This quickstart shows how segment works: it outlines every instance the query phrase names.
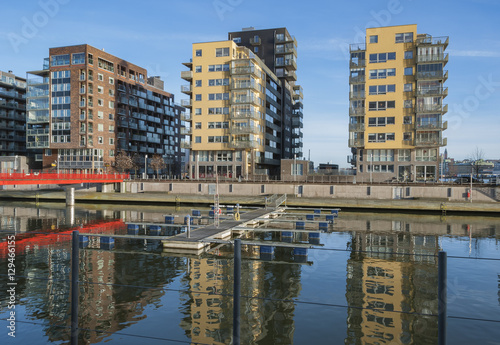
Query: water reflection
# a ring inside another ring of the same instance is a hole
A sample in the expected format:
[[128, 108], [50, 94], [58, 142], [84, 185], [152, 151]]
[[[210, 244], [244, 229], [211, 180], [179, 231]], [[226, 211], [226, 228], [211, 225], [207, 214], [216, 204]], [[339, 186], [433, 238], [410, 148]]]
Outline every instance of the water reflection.
[[[330, 266], [341, 267], [342, 280], [346, 285], [338, 299], [352, 307], [343, 316], [329, 322], [346, 325], [345, 344], [431, 344], [437, 342], [437, 318], [429, 315], [437, 313], [437, 267], [436, 256], [445, 238], [453, 242], [456, 253], [467, 256], [494, 256], [498, 246], [500, 218], [452, 217], [387, 214], [361, 214], [344, 212], [337, 221], [331, 234], [322, 234], [321, 243], [330, 239], [328, 247], [352, 249], [345, 262], [331, 260], [323, 264], [311, 254], [306, 265], [295, 262], [290, 249], [277, 248], [270, 262], [262, 260], [257, 246], [243, 246], [242, 285], [242, 339], [249, 344], [291, 344], [308, 336], [297, 332], [325, 322], [322, 307], [314, 306], [319, 311], [303, 317], [304, 308], [288, 300], [316, 300], [303, 292], [313, 284], [332, 294], [321, 269], [304, 277], [305, 268]], [[142, 339], [121, 337], [115, 332], [138, 334], [136, 326], [149, 329], [147, 334], [159, 338], [174, 334], [173, 339], [202, 343], [229, 344], [232, 339], [232, 247], [223, 246], [201, 256], [162, 254], [158, 241], [117, 240], [114, 250], [102, 250], [98, 238], [91, 238], [89, 246], [80, 254], [80, 342], [88, 344], [104, 342], [141, 343]], [[44, 323], [39, 329], [44, 343], [68, 343], [69, 330], [58, 326], [69, 326], [69, 285], [70, 249], [68, 235], [60, 234], [56, 239], [41, 245], [34, 243], [22, 247], [15, 260], [18, 274], [43, 280], [18, 280], [17, 293], [18, 301], [26, 310], [22, 318]], [[171, 209], [163, 207], [95, 206], [69, 209], [59, 204], [36, 208], [0, 204], [2, 232], [1, 237], [12, 231], [20, 235], [44, 229], [63, 230], [73, 224], [91, 224], [95, 221], [118, 218], [120, 222], [163, 222], [165, 214], [177, 214], [180, 222], [190, 209]], [[494, 268], [481, 274], [493, 279], [495, 286], [488, 307], [497, 312], [500, 304], [500, 273]], [[283, 241], [278, 231], [249, 238]], [[0, 315], [6, 315], [5, 301], [9, 300], [5, 291], [0, 291]], [[331, 343], [331, 337], [325, 328], [318, 343]], [[307, 234], [297, 233], [292, 241], [308, 242]], [[491, 332], [485, 327], [483, 343], [491, 339]], [[27, 338], [26, 342], [40, 343], [40, 338]], [[349, 236], [335, 236], [347, 231]], [[399, 312], [420, 313], [416, 316]], [[5, 268], [4, 255], [0, 260]]]

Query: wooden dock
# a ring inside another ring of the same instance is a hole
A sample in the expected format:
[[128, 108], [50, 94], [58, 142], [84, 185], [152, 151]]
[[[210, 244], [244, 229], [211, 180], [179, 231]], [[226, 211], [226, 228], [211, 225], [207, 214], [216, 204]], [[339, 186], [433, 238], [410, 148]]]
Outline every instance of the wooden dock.
[[162, 241], [164, 249], [187, 250], [199, 251], [209, 246], [210, 246], [210, 239], [219, 240], [225, 240], [231, 237], [231, 232], [240, 226], [246, 226], [252, 223], [256, 223], [265, 219], [268, 219], [270, 215], [277, 211], [274, 209], [260, 209], [254, 210], [240, 214], [240, 220], [226, 220], [221, 222], [217, 228], [213, 223], [207, 226], [197, 228], [190, 231], [190, 238], [187, 237], [187, 232], [176, 235], [163, 240]]

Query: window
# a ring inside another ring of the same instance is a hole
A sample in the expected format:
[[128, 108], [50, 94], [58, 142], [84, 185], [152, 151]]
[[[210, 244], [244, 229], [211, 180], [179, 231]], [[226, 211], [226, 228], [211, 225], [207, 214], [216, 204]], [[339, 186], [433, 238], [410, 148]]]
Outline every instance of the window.
[[395, 124], [395, 117], [374, 117], [367, 120], [369, 120], [368, 125], [370, 127], [377, 127], [382, 126], [391, 125]]
[[386, 110], [386, 109], [395, 108], [395, 101], [375, 101], [373, 102], [369, 102], [369, 111]]
[[109, 77], [109, 84], [114, 85], [114, 78], [113, 77]]
[[72, 54], [72, 63], [73, 65], [78, 64], [85, 64], [85, 53], [74, 53], [76, 54]]
[[412, 116], [404, 116], [403, 120], [403, 124], [412, 124]]
[[105, 70], [112, 72], [114, 72], [114, 65], [113, 63], [108, 61], [101, 58], [98, 58], [98, 67], [99, 67]]
[[[229, 128], [229, 122], [225, 121], [227, 122], [209, 122], [208, 125], [208, 129], [225, 129]], [[238, 127], [236, 128], [240, 128], [242, 127]]]
[[109, 131], [110, 133], [114, 133], [114, 129], [115, 129], [114, 125], [109, 125]]
[[378, 35], [373, 35], [369, 37], [369, 43], [378, 43]]
[[413, 59], [413, 51], [405, 51], [404, 55], [404, 59]]
[[233, 38], [233, 41], [236, 43], [241, 43], [241, 37], [237, 37]]
[[229, 93], [216, 93], [212, 94], [209, 94], [208, 96], [208, 100], [229, 100]]
[[385, 162], [389, 161], [390, 162], [394, 161], [394, 150], [387, 150], [383, 149], [379, 150], [375, 150], [367, 150], [367, 161], [380, 162]]
[[208, 70], [209, 72], [222, 71], [229, 71], [229, 64], [220, 64], [216, 65], [210, 65], [208, 66]]
[[63, 55], [55, 55], [51, 57], [51, 66], [60, 66], [69, 65], [70, 63], [70, 56], [69, 54], [65, 54]]
[[98, 106], [103, 106], [103, 99], [98, 99], [98, 103], [97, 101]]
[[109, 138], [109, 145], [114, 145], [114, 138]]
[[411, 67], [406, 67], [404, 70], [404, 75], [407, 76], [413, 75], [413, 68]]
[[254, 47], [254, 51], [256, 54], [259, 50], [259, 47]]
[[201, 143], [201, 136], [196, 136], [195, 139], [195, 143]]
[[203, 50], [199, 49], [195, 51], [195, 56], [200, 57], [202, 56], [202, 51]]
[[404, 108], [411, 108], [413, 107], [413, 103], [412, 100], [404, 100]]
[[98, 79], [99, 81], [103, 81], [103, 75], [99, 73], [98, 74]]
[[98, 111], [98, 119], [103, 119], [103, 111]]
[[109, 116], [109, 120], [114, 120], [114, 114], [111, 114], [110, 112]]
[[109, 107], [110, 109], [114, 109], [114, 101], [109, 101]]
[[105, 125], [101, 124], [96, 125], [98, 126], [98, 130], [99, 132], [103, 132], [104, 130], [104, 126]]
[[413, 42], [413, 33], [411, 32], [407, 33], [397, 33], [395, 36], [395, 43], [406, 43]]
[[225, 86], [229, 85], [229, 78], [224, 78], [222, 79], [209, 79], [208, 84], [210, 86]]
[[404, 84], [404, 90], [405, 92], [409, 92], [413, 91], [413, 84], [411, 83], [406, 83], [408, 84]]
[[208, 108], [208, 114], [229, 114], [229, 107], [218, 107], [216, 108]]
[[200, 122], [195, 122], [195, 129], [202, 129], [202, 123]]
[[98, 86], [98, 93], [103, 94], [104, 90], [105, 89], [101, 86]]
[[98, 139], [98, 144], [103, 144], [103, 137], [99, 136]]
[[195, 115], [201, 115], [202, 113], [202, 112], [201, 108], [195, 108]]
[[368, 136], [368, 142], [380, 142], [391, 141], [395, 140], [395, 134], [393, 133], [369, 133]]
[[412, 151], [408, 150], [407, 150], [402, 149], [398, 150], [398, 161], [410, 161], [411, 159], [410, 152]]
[[391, 92], [395, 92], [395, 84], [390, 84], [392, 85], [373, 85], [369, 86], [369, 93], [370, 95], [374, 95], [385, 94]]
[[201, 73], [202, 71], [202, 66], [195, 66], [195, 72], [197, 73]]
[[388, 76], [395, 76], [396, 74], [395, 69], [393, 68], [389, 69], [380, 69], [370, 70], [370, 79], [384, 79]]
[[416, 155], [415, 160], [418, 161], [437, 161], [437, 149], [417, 149], [416, 151]]
[[392, 52], [388, 53], [383, 53], [371, 54], [369, 55], [370, 63], [380, 63], [385, 62], [389, 60], [395, 60], [396, 58], [396, 54], [395, 52]]
[[229, 55], [229, 48], [216, 48], [216, 57], [230, 56]]
[[202, 99], [202, 95], [200, 94], [196, 94], [195, 97], [196, 102], [197, 101], [201, 101]]
[[116, 151], [112, 150], [109, 150], [109, 155], [110, 157], [114, 157], [115, 156], [114, 152]]
[[202, 80], [196, 80], [195, 83], [195, 87], [201, 87], [202, 85]]
[[405, 132], [403, 135], [403, 140], [406, 141], [411, 141], [412, 139], [412, 133], [410, 132]]
[[208, 138], [208, 142], [211, 143], [228, 143], [228, 136], [209, 136]]
[[115, 94], [114, 90], [113, 89], [109, 89], [108, 92], [110, 96], [114, 96]]

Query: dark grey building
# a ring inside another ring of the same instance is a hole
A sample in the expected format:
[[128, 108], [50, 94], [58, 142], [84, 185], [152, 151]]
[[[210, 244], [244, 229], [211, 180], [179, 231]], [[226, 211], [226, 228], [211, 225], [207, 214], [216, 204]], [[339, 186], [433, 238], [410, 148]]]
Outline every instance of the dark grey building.
[[12, 71], [6, 72], [0, 71], [0, 156], [21, 156], [26, 154], [26, 79], [15, 76]]

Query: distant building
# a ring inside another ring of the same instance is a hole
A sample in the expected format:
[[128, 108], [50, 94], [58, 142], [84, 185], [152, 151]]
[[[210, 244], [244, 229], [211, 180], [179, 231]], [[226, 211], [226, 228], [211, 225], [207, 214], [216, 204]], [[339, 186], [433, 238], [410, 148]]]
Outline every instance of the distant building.
[[35, 153], [41, 168], [47, 169], [57, 164], [64, 170], [87, 172], [111, 170], [115, 162], [115, 156], [120, 152], [132, 155], [137, 154], [143, 161], [155, 155], [161, 155], [167, 164], [168, 174], [180, 174], [181, 161], [180, 136], [180, 117], [184, 109], [174, 103], [174, 95], [163, 90], [163, 82], [157, 77], [147, 77], [147, 70], [89, 45], [82, 45], [51, 48], [42, 70], [28, 72], [28, 116], [27, 147]]
[[6, 72], [0, 71], [0, 156], [19, 156], [26, 155], [26, 79], [16, 76], [10, 71]]
[[356, 170], [357, 177], [365, 180], [384, 181], [395, 177], [400, 180], [421, 181], [434, 181], [438, 178], [439, 148], [446, 145], [446, 138], [442, 138], [442, 132], [448, 127], [442, 118], [447, 111], [447, 105], [442, 104], [449, 91], [444, 85], [449, 73], [444, 68], [448, 61], [448, 54], [444, 52], [448, 45], [448, 37], [433, 37], [427, 34], [417, 34], [417, 25], [398, 26], [373, 28], [366, 29], [366, 43], [354, 44], [350, 46], [349, 143], [352, 153], [349, 161]]
[[321, 163], [318, 167], [318, 173], [321, 174], [338, 174], [339, 172], [339, 165], [335, 164], [325, 163]]

